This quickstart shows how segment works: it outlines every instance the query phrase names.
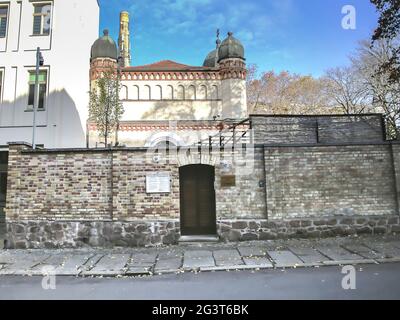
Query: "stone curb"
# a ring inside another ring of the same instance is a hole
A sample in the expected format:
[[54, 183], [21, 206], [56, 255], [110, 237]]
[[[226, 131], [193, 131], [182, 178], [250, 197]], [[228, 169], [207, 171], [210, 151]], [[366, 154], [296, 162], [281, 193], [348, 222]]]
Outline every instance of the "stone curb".
[[344, 260], [328, 261], [324, 261], [323, 264], [324, 265], [330, 266], [335, 265], [348, 265], [367, 264], [375, 264], [377, 263], [376, 260], [372, 259], [358, 259], [354, 260]]
[[[132, 272], [120, 270], [105, 271], [82, 271], [79, 273], [64, 273], [56, 274], [56, 276], [95, 277], [122, 277], [149, 276], [153, 276], [171, 274], [178, 274], [188, 272], [206, 272], [229, 271], [259, 270], [278, 269], [308, 268], [313, 267], [334, 266], [351, 265], [387, 263], [400, 262], [400, 258], [387, 258], [385, 259], [369, 259], [326, 261], [318, 263], [288, 264], [260, 265], [242, 265], [202, 267], [184, 270], [180, 269], [172, 269], [158, 270], [155, 272], [147, 271], [149, 272]], [[7, 271], [7, 268], [3, 268], [0, 272], [0, 276], [44, 276], [43, 272], [27, 271], [22, 272], [20, 271]]]

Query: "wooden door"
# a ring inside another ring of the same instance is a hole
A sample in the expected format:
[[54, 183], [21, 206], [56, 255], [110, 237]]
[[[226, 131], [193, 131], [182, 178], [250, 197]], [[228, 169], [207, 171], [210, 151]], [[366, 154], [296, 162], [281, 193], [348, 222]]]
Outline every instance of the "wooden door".
[[181, 217], [181, 235], [216, 235], [216, 219], [215, 196], [214, 182], [215, 178], [215, 174], [214, 167], [206, 165], [188, 165], [180, 168], [180, 195]]

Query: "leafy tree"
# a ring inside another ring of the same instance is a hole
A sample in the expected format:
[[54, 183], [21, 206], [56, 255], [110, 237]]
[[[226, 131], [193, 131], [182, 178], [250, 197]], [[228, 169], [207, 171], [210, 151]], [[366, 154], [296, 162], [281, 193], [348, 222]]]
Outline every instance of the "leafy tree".
[[89, 114], [90, 119], [96, 124], [100, 139], [101, 138], [106, 146], [108, 146], [110, 137], [112, 133], [117, 133], [120, 120], [124, 112], [124, 110], [119, 98], [119, 94], [121, 87], [119, 76], [110, 70], [111, 71], [105, 71], [100, 79], [96, 80], [96, 83], [90, 93]]
[[[372, 38], [373, 43], [380, 40], [385, 40], [389, 41], [398, 38], [400, 33], [400, 0], [371, 0], [371, 3], [375, 5], [380, 15], [378, 22], [378, 26], [375, 31]], [[400, 78], [400, 46], [398, 45], [391, 48], [391, 55], [390, 59], [381, 65], [379, 71], [387, 73], [389, 76], [389, 81], [395, 81]]]
[[278, 73], [271, 71], [262, 73], [260, 77], [257, 76], [257, 66], [251, 65], [248, 69], [247, 88], [248, 108], [250, 113], [273, 114], [306, 114], [329, 113], [333, 111], [328, 107], [324, 79], [318, 79], [311, 76], [304, 76], [290, 73], [285, 71]]

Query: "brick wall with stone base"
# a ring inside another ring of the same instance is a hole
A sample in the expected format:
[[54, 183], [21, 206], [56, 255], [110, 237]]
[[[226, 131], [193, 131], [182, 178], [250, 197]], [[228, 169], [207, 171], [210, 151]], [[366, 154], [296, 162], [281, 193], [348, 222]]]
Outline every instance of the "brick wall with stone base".
[[219, 226], [219, 233], [221, 240], [226, 241], [270, 240], [278, 239], [301, 238], [323, 238], [337, 236], [342, 236], [370, 234], [379, 234], [400, 233], [400, 229], [399, 216], [357, 216], [347, 217], [343, 216], [337, 217], [301, 218], [296, 219], [266, 220], [228, 220], [220, 221]]
[[[94, 247], [146, 247], [177, 244], [180, 236], [180, 224], [178, 220], [167, 220], [163, 221], [143, 221], [127, 222], [99, 221], [95, 222], [71, 221], [23, 221], [7, 222], [8, 238], [7, 247], [20, 249], [25, 248], [35, 249], [40, 248], [76, 248], [89, 246]], [[348, 217], [305, 218], [281, 220], [221, 220], [217, 222], [220, 241], [229, 242], [256, 240], [267, 240], [297, 238], [322, 238], [326, 237], [371, 234], [379, 234], [400, 233], [400, 222], [398, 216], [370, 216]]]
[[180, 225], [178, 221], [174, 220], [166, 220], [164, 221], [137, 221], [133, 222], [95, 221], [21, 221], [7, 222], [7, 229], [8, 233], [7, 242], [7, 248], [14, 249], [21, 249], [28, 248], [32, 249], [47, 248], [68, 248], [91, 247], [140, 247], [177, 244], [180, 234]]

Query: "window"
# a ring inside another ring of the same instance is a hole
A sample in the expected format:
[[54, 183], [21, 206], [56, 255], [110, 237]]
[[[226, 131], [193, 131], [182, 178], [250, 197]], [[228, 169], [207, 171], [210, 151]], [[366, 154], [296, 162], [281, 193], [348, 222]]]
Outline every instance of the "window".
[[45, 4], [34, 4], [33, 23], [33, 35], [49, 35], [50, 33], [51, 21], [51, 4], [47, 3]]
[[213, 100], [217, 100], [219, 98], [218, 93], [218, 87], [214, 85], [213, 87], [212, 85], [211, 98]]
[[[40, 71], [39, 76], [39, 99], [38, 110], [43, 110], [45, 106], [45, 101], [47, 89], [47, 71], [43, 70], [45, 71]], [[36, 78], [35, 75], [35, 71], [30, 71], [29, 74], [29, 87], [28, 106], [33, 109], [34, 102], [34, 98], [35, 82]]]
[[184, 100], [185, 98], [185, 90], [184, 86], [180, 85], [179, 85], [177, 89], [177, 99], [180, 100]]
[[191, 87], [190, 85], [187, 91], [187, 97], [185, 97], [189, 100], [195, 100], [196, 98], [196, 90], [195, 86], [191, 85]]
[[8, 12], [8, 6], [0, 6], [0, 38], [2, 38], [6, 37], [7, 26]]
[[151, 90], [150, 86], [146, 85], [143, 88], [143, 96], [141, 95], [142, 100], [151, 100]]
[[139, 87], [136, 85], [134, 85], [133, 88], [133, 93], [132, 100], [139, 100]]
[[199, 94], [198, 98], [201, 100], [207, 100], [207, 87], [204, 85], [203, 85], [200, 87]]
[[174, 98], [174, 90], [172, 86], [170, 85], [168, 85], [167, 88], [165, 98], [167, 100], [173, 100]]
[[120, 95], [120, 99], [123, 100], [128, 100], [128, 87], [124, 85], [121, 86]]
[[153, 95], [152, 98], [154, 100], [162, 100], [162, 87], [160, 85], [156, 85], [154, 89]]

